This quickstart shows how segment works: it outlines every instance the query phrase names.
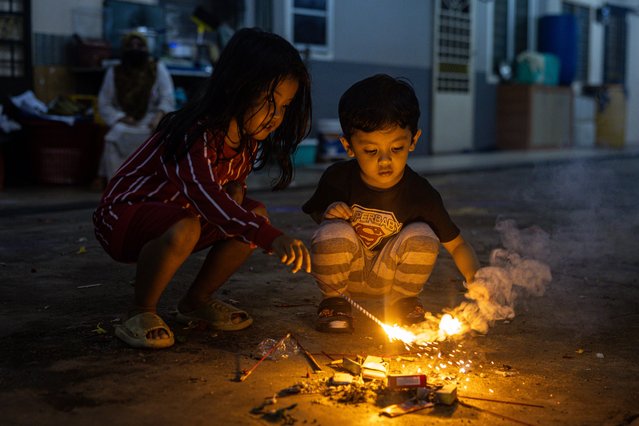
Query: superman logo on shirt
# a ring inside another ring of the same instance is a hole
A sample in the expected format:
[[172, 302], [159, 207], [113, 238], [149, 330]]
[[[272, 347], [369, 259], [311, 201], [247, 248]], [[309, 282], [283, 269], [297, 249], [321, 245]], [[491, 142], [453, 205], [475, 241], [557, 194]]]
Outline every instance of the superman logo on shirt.
[[368, 249], [372, 249], [378, 245], [382, 241], [386, 238], [398, 233], [403, 226], [396, 218], [393, 212], [366, 208], [356, 204], [351, 207], [353, 214], [351, 220], [352, 225], [362, 242]]

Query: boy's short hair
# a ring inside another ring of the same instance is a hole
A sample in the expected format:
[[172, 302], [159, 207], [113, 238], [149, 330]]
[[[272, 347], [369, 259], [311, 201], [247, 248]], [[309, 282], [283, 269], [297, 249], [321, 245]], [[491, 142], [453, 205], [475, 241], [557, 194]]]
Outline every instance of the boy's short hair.
[[394, 78], [386, 74], [376, 74], [352, 85], [340, 98], [338, 110], [340, 122], [344, 136], [348, 141], [356, 130], [367, 132], [387, 129], [395, 125], [404, 128], [409, 128], [413, 135], [417, 132], [420, 113], [419, 103], [414, 90], [407, 80], [399, 78]]

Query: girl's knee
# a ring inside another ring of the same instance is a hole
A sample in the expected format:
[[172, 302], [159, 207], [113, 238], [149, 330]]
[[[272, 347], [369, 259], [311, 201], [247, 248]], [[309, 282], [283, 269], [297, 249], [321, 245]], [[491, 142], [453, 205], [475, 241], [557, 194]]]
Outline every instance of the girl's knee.
[[268, 211], [267, 210], [265, 206], [260, 206], [253, 209], [252, 210], [253, 214], [254, 212], [255, 214], [263, 217], [269, 219]]
[[177, 222], [166, 231], [161, 238], [165, 244], [177, 250], [184, 250], [191, 252], [199, 240], [201, 233], [201, 227], [200, 220], [195, 217], [186, 217]]

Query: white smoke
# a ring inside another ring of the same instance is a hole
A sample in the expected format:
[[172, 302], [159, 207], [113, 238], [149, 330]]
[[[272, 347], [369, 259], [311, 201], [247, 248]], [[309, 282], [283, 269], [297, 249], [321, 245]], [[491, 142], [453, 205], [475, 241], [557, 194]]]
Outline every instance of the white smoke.
[[[550, 267], [540, 259], [548, 257], [549, 235], [538, 226], [534, 226], [520, 230], [514, 220], [499, 220], [494, 228], [499, 232], [503, 248], [497, 248], [492, 251], [490, 257], [490, 266], [478, 269], [473, 282], [466, 284], [467, 291], [465, 295], [467, 301], [446, 312], [462, 322], [462, 331], [460, 335], [472, 330], [485, 334], [495, 321], [515, 318], [515, 309], [517, 298], [528, 295], [542, 296], [552, 279]], [[425, 321], [414, 326], [411, 330], [417, 337], [417, 342], [425, 343], [444, 339], [448, 336], [439, 329], [440, 318], [428, 313]]]
[[553, 236], [549, 252], [553, 256], [544, 258], [553, 268], [566, 270], [570, 266], [577, 265], [590, 261], [600, 261], [606, 255], [616, 256], [618, 252], [615, 243], [615, 237], [625, 235], [638, 221], [639, 216], [630, 214], [619, 221], [619, 205], [634, 205], [632, 193], [618, 190], [619, 186], [625, 183], [615, 164], [607, 161], [596, 163], [596, 166], [583, 162], [574, 162], [554, 167], [544, 167], [537, 169], [530, 179], [530, 183], [522, 192], [522, 203], [539, 206], [539, 200], [543, 200], [544, 216], [546, 220], [552, 222]]

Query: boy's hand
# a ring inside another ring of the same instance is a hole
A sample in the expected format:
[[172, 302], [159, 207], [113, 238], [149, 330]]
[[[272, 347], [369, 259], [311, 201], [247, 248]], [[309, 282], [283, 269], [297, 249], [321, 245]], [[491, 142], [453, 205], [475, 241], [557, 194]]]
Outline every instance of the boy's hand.
[[305, 271], [310, 274], [311, 270], [311, 264], [310, 253], [302, 241], [288, 236], [288, 235], [283, 234], [274, 239], [272, 246], [272, 251], [279, 257], [281, 262], [287, 265], [294, 264], [292, 272], [295, 273], [304, 267]]
[[450, 241], [442, 244], [447, 251], [452, 255], [455, 264], [464, 277], [467, 284], [468, 283], [473, 283], [475, 274], [480, 267], [480, 265], [475, 252], [471, 245], [463, 239], [461, 232], [457, 237]]
[[328, 206], [324, 214], [324, 219], [343, 219], [349, 221], [352, 216], [352, 211], [346, 203], [342, 202], [334, 202]]

